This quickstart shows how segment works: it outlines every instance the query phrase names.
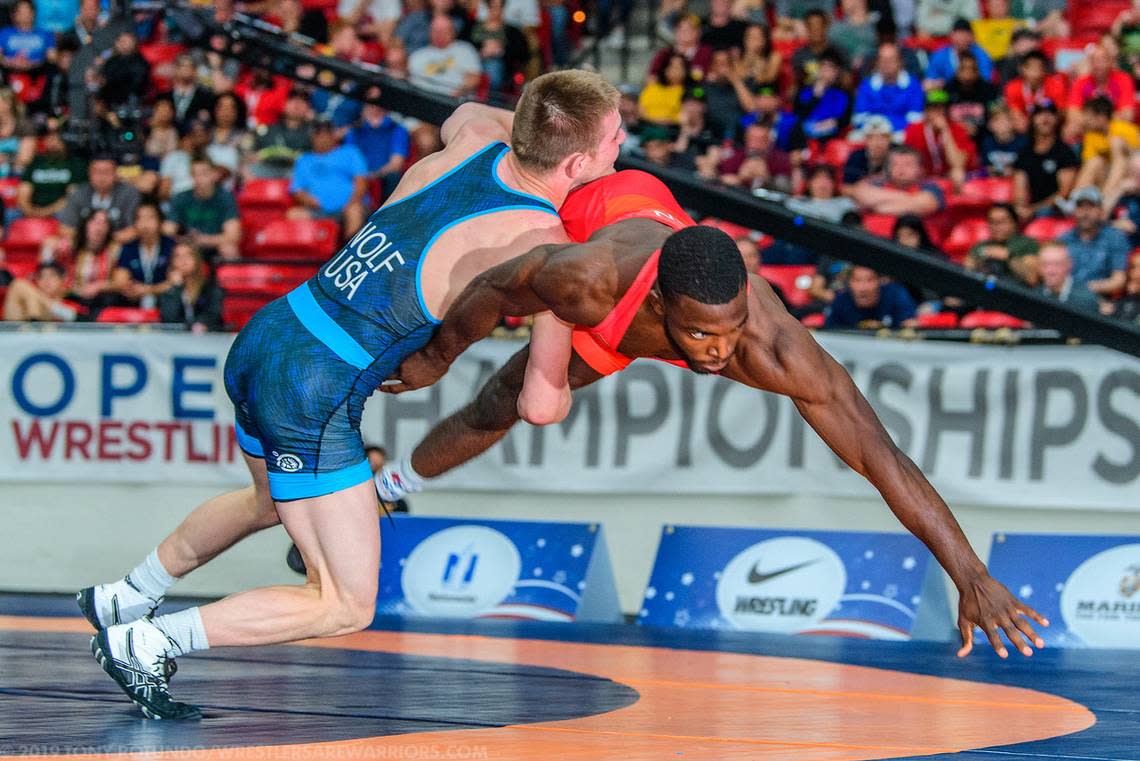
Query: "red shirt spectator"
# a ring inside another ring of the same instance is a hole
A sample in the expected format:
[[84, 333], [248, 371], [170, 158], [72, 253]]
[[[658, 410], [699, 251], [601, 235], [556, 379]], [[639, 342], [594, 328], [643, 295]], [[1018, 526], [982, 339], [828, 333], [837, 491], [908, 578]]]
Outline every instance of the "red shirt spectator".
[[253, 128], [275, 124], [283, 112], [291, 87], [290, 81], [283, 77], [273, 77], [262, 71], [255, 71], [244, 76], [233, 90], [242, 100], [246, 106], [248, 126]]
[[1109, 55], [1101, 45], [1094, 45], [1088, 55], [1090, 73], [1080, 77], [1073, 83], [1069, 93], [1068, 106], [1072, 122], [1079, 123], [1081, 110], [1087, 101], [1096, 96], [1103, 96], [1112, 101], [1116, 117], [1132, 122], [1135, 97], [1135, 87], [1129, 75], [1115, 67]]
[[1018, 76], [1010, 80], [1003, 88], [1003, 94], [1013, 117], [1016, 129], [1021, 133], [1029, 130], [1029, 113], [1033, 105], [1046, 101], [1053, 103], [1058, 109], [1067, 108], [1067, 82], [1062, 75], [1049, 75], [1049, 62], [1045, 54], [1039, 50], [1029, 50], [1022, 58], [1017, 67]]
[[1059, 104], [1066, 103], [1066, 91], [1064, 78], [1060, 75], [1050, 75], [1037, 87], [1033, 86], [1023, 78], [1019, 77], [1007, 83], [1003, 91], [1006, 102], [1011, 110], [1018, 113], [1027, 120], [1030, 105], [1046, 100]]
[[949, 94], [938, 89], [927, 92], [922, 120], [908, 125], [904, 132], [904, 143], [916, 151], [921, 161], [925, 175], [933, 177], [949, 177], [956, 183], [963, 183], [967, 171], [977, 166], [977, 149], [970, 135], [963, 125], [948, 119]]
[[[950, 169], [936, 130], [929, 121], [925, 120], [909, 125], [904, 132], [904, 143], [916, 149], [920, 154], [926, 176], [934, 177], [946, 176]], [[966, 170], [977, 168], [977, 149], [965, 128], [957, 122], [948, 121], [946, 125], [955, 144], [966, 156]]]

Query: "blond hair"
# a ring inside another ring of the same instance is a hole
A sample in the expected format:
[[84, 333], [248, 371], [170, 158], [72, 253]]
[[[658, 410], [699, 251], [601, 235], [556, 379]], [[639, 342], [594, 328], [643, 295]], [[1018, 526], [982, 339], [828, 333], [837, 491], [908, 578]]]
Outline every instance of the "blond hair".
[[608, 114], [617, 110], [620, 97], [617, 89], [598, 74], [581, 70], [566, 70], [542, 75], [527, 85], [516, 108], [512, 134], [512, 150], [523, 166], [539, 171], [550, 171], [573, 153], [594, 153], [603, 136], [603, 121]]

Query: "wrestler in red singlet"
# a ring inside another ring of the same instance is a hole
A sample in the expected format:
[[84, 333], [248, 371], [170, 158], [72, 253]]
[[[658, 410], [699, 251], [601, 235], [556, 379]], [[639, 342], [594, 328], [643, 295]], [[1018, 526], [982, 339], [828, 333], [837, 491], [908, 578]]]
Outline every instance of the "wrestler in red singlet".
[[[608, 225], [630, 219], [641, 218], [654, 220], [677, 231], [697, 224], [683, 211], [666, 186], [654, 176], [638, 170], [625, 170], [601, 178], [581, 187], [570, 194], [559, 211], [565, 229], [574, 242], [584, 242], [597, 230]], [[634, 361], [616, 350], [643, 302], [657, 279], [659, 248], [647, 260], [630, 287], [599, 325], [575, 327], [573, 334], [573, 347], [580, 357], [595, 370], [604, 375], [615, 374]], [[682, 367], [687, 367], [685, 361], [661, 359], [666, 362]]]

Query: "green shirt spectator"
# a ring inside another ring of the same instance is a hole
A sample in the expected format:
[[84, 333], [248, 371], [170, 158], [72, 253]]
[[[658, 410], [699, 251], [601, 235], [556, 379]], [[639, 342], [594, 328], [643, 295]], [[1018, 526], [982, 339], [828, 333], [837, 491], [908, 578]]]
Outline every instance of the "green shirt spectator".
[[71, 188], [87, 181], [86, 163], [68, 155], [64, 144], [57, 133], [52, 132], [45, 135], [43, 151], [34, 158], [24, 171], [18, 192], [17, 204], [21, 213], [27, 217], [49, 217], [61, 211], [66, 203], [66, 198]]
[[212, 235], [216, 235], [222, 232], [226, 221], [239, 218], [236, 201], [231, 193], [223, 188], [216, 186], [212, 195], [202, 198], [196, 196], [194, 190], [185, 191], [173, 197], [170, 204], [170, 220], [178, 224], [182, 229]]
[[965, 265], [969, 269], [993, 276], [1017, 280], [1033, 287], [1038, 282], [1037, 261], [1039, 242], [1020, 233], [1018, 226], [1018, 219], [1013, 207], [1008, 204], [994, 204], [987, 213], [988, 238], [974, 245], [968, 253]]
[[237, 259], [240, 254], [239, 249], [241, 230], [236, 201], [233, 194], [218, 185], [218, 171], [208, 159], [200, 158], [193, 160], [191, 166], [192, 188], [172, 196], [168, 218], [164, 225], [164, 233], [171, 236], [187, 235], [193, 244], [206, 252], [217, 252], [223, 259]]

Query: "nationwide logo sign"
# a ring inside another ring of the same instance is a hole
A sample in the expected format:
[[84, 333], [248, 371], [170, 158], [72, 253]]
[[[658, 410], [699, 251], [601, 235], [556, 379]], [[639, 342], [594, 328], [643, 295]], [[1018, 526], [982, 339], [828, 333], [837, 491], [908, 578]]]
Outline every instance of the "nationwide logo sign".
[[1111, 647], [1135, 647], [1140, 637], [1140, 544], [1127, 544], [1108, 549], [1089, 558], [1078, 567], [1064, 584], [1060, 604], [1062, 614], [1069, 629], [1088, 645]]
[[405, 561], [401, 579], [404, 596], [415, 612], [424, 615], [456, 617], [472, 617], [491, 611], [510, 595], [519, 579], [521, 560], [515, 544], [499, 531], [485, 526], [468, 525], [447, 528], [432, 535], [417, 545]]
[[720, 577], [716, 592], [717, 602], [721, 615], [738, 629], [791, 633], [810, 630], [829, 615], [839, 603], [847, 584], [846, 568], [833, 549], [813, 539], [804, 537], [779, 537], [754, 544], [738, 554], [726, 565]]

